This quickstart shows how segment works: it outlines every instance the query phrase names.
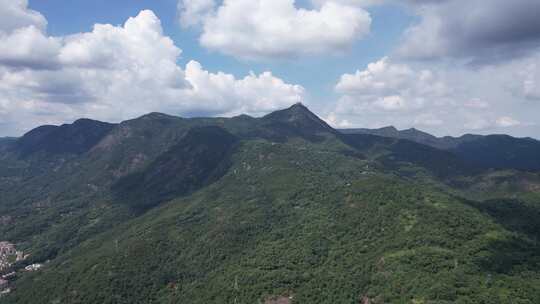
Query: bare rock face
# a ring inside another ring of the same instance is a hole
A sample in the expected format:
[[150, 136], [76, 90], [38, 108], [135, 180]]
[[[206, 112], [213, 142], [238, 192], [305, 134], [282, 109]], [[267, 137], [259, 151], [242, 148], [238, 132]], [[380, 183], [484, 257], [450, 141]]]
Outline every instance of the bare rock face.
[[366, 296], [365, 296], [361, 299], [360, 304], [371, 304], [370, 298]]

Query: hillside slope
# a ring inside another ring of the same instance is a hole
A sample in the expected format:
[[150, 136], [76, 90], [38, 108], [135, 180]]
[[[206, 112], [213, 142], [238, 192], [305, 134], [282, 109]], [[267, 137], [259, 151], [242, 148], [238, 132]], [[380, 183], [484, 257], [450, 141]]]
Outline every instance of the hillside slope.
[[260, 118], [251, 117], [186, 119], [155, 113], [116, 125], [83, 152], [40, 153], [23, 157], [11, 150], [0, 157], [0, 209], [3, 215], [0, 234], [31, 254], [29, 259], [14, 266], [15, 271], [32, 262], [45, 263], [42, 270], [31, 273], [20, 272], [11, 285], [13, 292], [1, 300], [6, 303], [266, 303], [372, 303], [534, 303], [540, 296], [540, 247], [536, 241], [540, 235], [535, 215], [540, 215], [540, 175], [515, 171], [493, 171], [472, 165], [454, 154], [406, 140], [359, 134], [343, 135], [328, 126], [300, 103], [289, 108]]
[[540, 246], [529, 237], [539, 232], [524, 233], [499, 221], [499, 217], [482, 212], [480, 207], [427, 186], [382, 173], [365, 169], [369, 162], [302, 141], [280, 144], [263, 141], [250, 141], [242, 144], [232, 158], [233, 165], [221, 180], [190, 196], [175, 200], [90, 241], [47, 265], [43, 272], [23, 276], [17, 283], [17, 290], [6, 303], [32, 303], [36, 301], [66, 303], [253, 303], [280, 296], [293, 297], [295, 303], [356, 303], [367, 297], [374, 303], [532, 303], [540, 297]]

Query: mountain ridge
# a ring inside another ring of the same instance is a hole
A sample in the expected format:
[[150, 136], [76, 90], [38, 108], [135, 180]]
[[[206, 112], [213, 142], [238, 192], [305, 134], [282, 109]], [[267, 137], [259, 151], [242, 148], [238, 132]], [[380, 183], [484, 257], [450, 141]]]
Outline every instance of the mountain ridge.
[[449, 151], [472, 163], [476, 163], [488, 167], [501, 169], [540, 170], [540, 160], [537, 156], [540, 152], [540, 141], [529, 137], [522, 138], [518, 138], [503, 134], [482, 135], [466, 134], [459, 137], [443, 136], [445, 137], [437, 137], [430, 134], [413, 128], [404, 130], [398, 130], [393, 126], [376, 129], [343, 129], [339, 131], [345, 134], [368, 134], [392, 138], [396, 138], [408, 140], [433, 147], [439, 149]]
[[[252, 120], [270, 119], [279, 115], [278, 113], [286, 111], [298, 113], [303, 113], [328, 130], [333, 129], [342, 133], [349, 134], [368, 134], [386, 137], [398, 138], [411, 140], [445, 150], [452, 148], [462, 142], [489, 136], [507, 136], [516, 139], [534, 141], [538, 142], [540, 140], [530, 137], [517, 137], [506, 134], [493, 134], [483, 135], [468, 133], [458, 136], [436, 136], [413, 127], [411, 128], [400, 130], [393, 126], [388, 126], [374, 129], [362, 128], [334, 129], [312, 112], [303, 104], [299, 102], [286, 109], [275, 111], [261, 117], [254, 117], [244, 114], [228, 118], [222, 117], [204, 118], [206, 117], [185, 117], [158, 112], [151, 112], [132, 119], [126, 120], [120, 123], [108, 123], [86, 118], [79, 119], [70, 124], [68, 123], [60, 125], [45, 125], [39, 126], [29, 131], [20, 137], [0, 137], [0, 141], [10, 141], [19, 139], [43, 128], [54, 128], [73, 125], [81, 121], [90, 121], [114, 125], [142, 119], [172, 119], [195, 120], [215, 119], [218, 120], [229, 120], [233, 119]], [[432, 143], [423, 142], [422, 140], [414, 140], [421, 137], [432, 139], [436, 141]], [[450, 142], [445, 144], [444, 141]]]
[[116, 124], [107, 123], [89, 119], [79, 119], [70, 124], [65, 124], [58, 126], [47, 125], [36, 128], [28, 132], [21, 137], [17, 139], [15, 144], [18, 151], [21, 155], [26, 156], [35, 153], [42, 152], [54, 154], [68, 153], [81, 154], [89, 150], [106, 135], [109, 131], [113, 129]]

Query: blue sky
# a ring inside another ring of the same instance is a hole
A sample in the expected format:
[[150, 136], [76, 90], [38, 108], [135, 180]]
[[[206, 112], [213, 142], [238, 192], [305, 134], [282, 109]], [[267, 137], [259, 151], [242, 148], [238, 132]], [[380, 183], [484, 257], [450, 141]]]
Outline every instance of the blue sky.
[[[404, 10], [403, 7], [395, 4], [383, 6], [370, 7], [369, 11], [374, 21], [369, 36], [362, 40], [356, 41], [346, 53], [337, 55], [323, 56], [308, 56], [298, 60], [297, 58], [262, 62], [241, 60], [204, 49], [198, 42], [198, 31], [181, 29], [179, 24], [176, 0], [164, 0], [154, 1], [146, 0], [130, 1], [126, 0], [106, 1], [102, 0], [92, 1], [72, 1], [54, 0], [42, 1], [30, 0], [29, 6], [43, 14], [48, 19], [48, 30], [51, 35], [59, 36], [88, 31], [96, 23], [110, 23], [114, 25], [122, 25], [128, 17], [137, 15], [141, 10], [148, 9], [152, 10], [161, 20], [165, 34], [173, 39], [177, 45], [184, 51], [179, 63], [183, 64], [192, 59], [202, 62], [209, 71], [225, 71], [240, 77], [252, 71], [259, 73], [269, 70], [288, 82], [302, 84], [315, 98], [323, 100], [327, 98], [332, 98], [335, 82], [343, 72], [353, 73], [358, 67], [363, 67], [391, 52], [401, 37], [403, 30], [409, 26], [414, 20], [414, 16]], [[306, 7], [310, 5], [303, 3]]]
[[[458, 135], [466, 133], [507, 133], [518, 136], [540, 137], [537, 117], [540, 112], [540, 24], [535, 16], [540, 12], [540, 6], [536, 0], [517, 0], [511, 4], [504, 0], [479, 1], [466, 5], [457, 0], [428, 1], [410, 0], [241, 0], [79, 1], [0, 0], [0, 68], [0, 127], [0, 135], [19, 135], [40, 124], [59, 124], [83, 117], [119, 122], [154, 110], [184, 116], [202, 115], [227, 116], [247, 113], [256, 117], [301, 100], [324, 119], [336, 127], [380, 127], [393, 124], [399, 128], [415, 127], [440, 135]], [[109, 24], [95, 29], [94, 24]]]

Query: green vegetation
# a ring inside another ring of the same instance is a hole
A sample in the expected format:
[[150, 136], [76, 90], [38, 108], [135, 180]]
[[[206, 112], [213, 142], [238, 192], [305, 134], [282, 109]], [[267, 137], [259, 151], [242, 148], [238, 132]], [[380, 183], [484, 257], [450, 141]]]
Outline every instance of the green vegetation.
[[[341, 135], [331, 129], [303, 107], [297, 105], [259, 120], [244, 116], [231, 119], [201, 119], [187, 120], [154, 114], [118, 126], [86, 154], [72, 156], [56, 173], [45, 173], [22, 183], [25, 192], [15, 192], [3, 187], [0, 208], [12, 216], [15, 224], [0, 227], [1, 234], [26, 246], [32, 253], [31, 261], [48, 262], [42, 271], [20, 275], [14, 283], [15, 291], [0, 303], [262, 303], [271, 297], [292, 296], [292, 303], [358, 303], [365, 297], [376, 303], [536, 303], [540, 297], [540, 227], [537, 222], [540, 211], [539, 176], [534, 173], [485, 170], [468, 166], [452, 154], [414, 143], [368, 135]], [[2, 180], [7, 186], [9, 173], [18, 178], [32, 164], [8, 155], [2, 166]], [[50, 201], [36, 207], [36, 198], [49, 197]]]

